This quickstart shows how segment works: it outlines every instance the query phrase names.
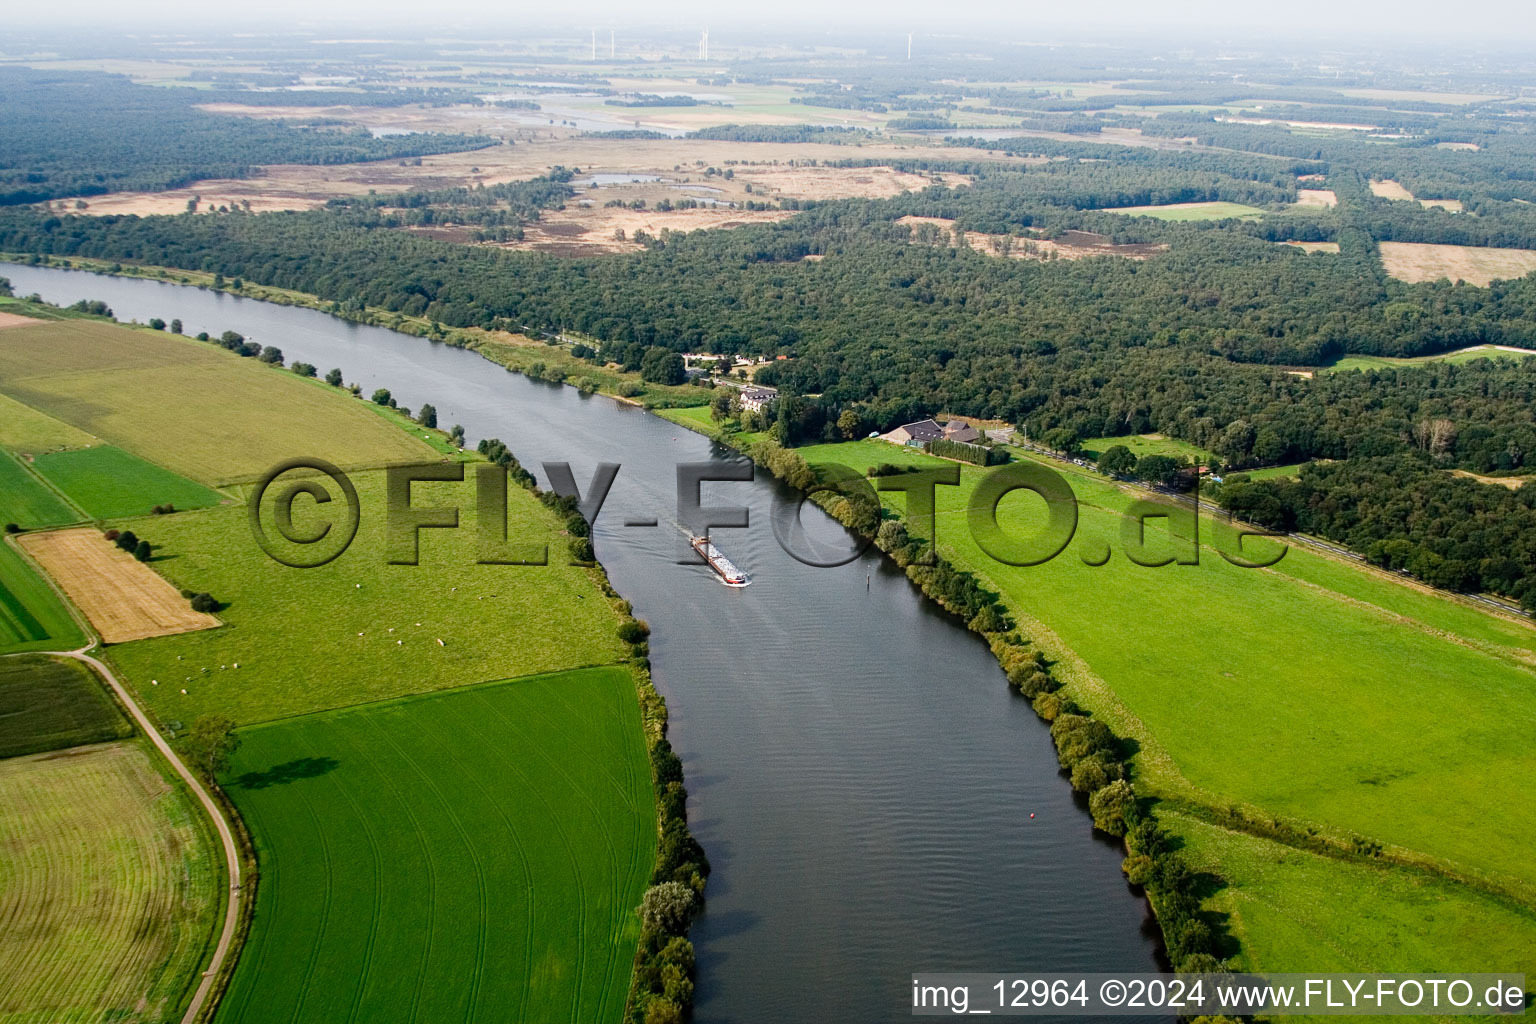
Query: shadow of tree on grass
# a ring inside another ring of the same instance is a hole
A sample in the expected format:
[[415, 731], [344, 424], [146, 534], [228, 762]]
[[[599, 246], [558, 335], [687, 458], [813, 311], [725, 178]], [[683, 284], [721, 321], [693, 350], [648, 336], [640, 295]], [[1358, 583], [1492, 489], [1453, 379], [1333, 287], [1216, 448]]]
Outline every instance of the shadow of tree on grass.
[[340, 765], [336, 759], [328, 756], [301, 758], [271, 767], [263, 771], [248, 772], [233, 780], [234, 785], [248, 789], [260, 789], [275, 785], [285, 785], [299, 780], [317, 777], [335, 770]]

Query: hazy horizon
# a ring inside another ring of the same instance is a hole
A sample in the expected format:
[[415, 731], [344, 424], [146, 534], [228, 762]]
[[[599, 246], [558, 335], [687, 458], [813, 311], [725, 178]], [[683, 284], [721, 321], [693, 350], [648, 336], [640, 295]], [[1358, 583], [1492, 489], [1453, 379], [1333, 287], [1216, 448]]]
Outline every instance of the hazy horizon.
[[730, 30], [745, 28], [785, 35], [829, 33], [842, 45], [869, 45], [863, 40], [909, 32], [933, 36], [989, 33], [993, 42], [1100, 41], [1119, 44], [1149, 36], [1164, 44], [1186, 36], [1191, 44], [1229, 40], [1235, 43], [1352, 43], [1366, 48], [1380, 42], [1442, 42], [1451, 37], [1461, 47], [1507, 50], [1536, 36], [1536, 25], [1513, 0], [1469, 0], [1450, 21], [1443, 7], [1424, 0], [1401, 0], [1390, 5], [1372, 0], [1350, 0], [1330, 6], [1325, 15], [1240, 7], [1208, 0], [1188, 0], [1154, 7], [1125, 0], [1085, 0], [1069, 7], [1007, 4], [993, 0], [965, 0], [940, 7], [912, 0], [844, 5], [834, 10], [810, 0], [784, 0], [770, 14], [701, 3], [668, 3], [649, 16], [634, 4], [600, 0], [553, 17], [546, 7], [496, 8], [474, 0], [443, 0], [430, 6], [370, 3], [365, 0], [271, 0], [258, 11], [213, 8], [180, 0], [151, 0], [128, 7], [99, 0], [63, 0], [53, 5], [12, 11], [8, 23], [37, 30], [84, 34], [120, 28], [193, 33], [239, 28], [270, 31], [332, 29], [426, 30], [434, 35], [520, 29], [576, 37], [593, 29], [635, 31], [654, 36], [708, 25], [719, 48], [760, 45], [762, 36], [732, 41]]

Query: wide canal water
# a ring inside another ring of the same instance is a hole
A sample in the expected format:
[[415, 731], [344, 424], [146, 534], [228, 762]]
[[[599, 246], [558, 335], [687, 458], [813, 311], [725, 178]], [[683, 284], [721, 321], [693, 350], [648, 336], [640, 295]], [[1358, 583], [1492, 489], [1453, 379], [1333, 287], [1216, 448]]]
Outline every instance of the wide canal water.
[[[699, 959], [697, 1018], [700, 1022], [891, 1021], [909, 1014], [911, 974], [934, 971], [1146, 971], [1158, 967], [1145, 907], [1120, 874], [1118, 845], [1097, 836], [1058, 768], [1047, 729], [1006, 683], [984, 643], [931, 605], [874, 551], [840, 568], [810, 568], [781, 551], [769, 526], [769, 508], [783, 487], [760, 470], [756, 481], [705, 484], [705, 504], [749, 506], [751, 527], [715, 531], [716, 542], [755, 582], [743, 590], [724, 588], [703, 565], [678, 565], [675, 464], [732, 457], [707, 439], [636, 408], [507, 372], [473, 353], [295, 308], [158, 282], [7, 264], [16, 293], [62, 303], [101, 298], [123, 319], [180, 318], [186, 333], [234, 331], [325, 370], [337, 365], [366, 392], [387, 386], [404, 406], [436, 405], [440, 425], [463, 424], [470, 442], [499, 436], [542, 482], [544, 461], [568, 461], [584, 491], [598, 461], [623, 466], [595, 526], [594, 545], [615, 586], [651, 625], [654, 678], [670, 704], [672, 741], [686, 765], [692, 828], [713, 862], [707, 911], [692, 931]], [[808, 505], [803, 517], [813, 538], [847, 543], [837, 525]], [[658, 518], [658, 528], [624, 527], [630, 518]]]

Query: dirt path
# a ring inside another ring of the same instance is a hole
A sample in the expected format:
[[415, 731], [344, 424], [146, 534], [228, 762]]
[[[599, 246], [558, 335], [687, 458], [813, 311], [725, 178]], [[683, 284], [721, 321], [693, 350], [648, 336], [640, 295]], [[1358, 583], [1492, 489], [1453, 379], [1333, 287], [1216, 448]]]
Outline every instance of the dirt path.
[[230, 951], [239, 919], [239, 903], [241, 894], [239, 853], [232, 831], [221, 810], [201, 782], [184, 763], [113, 673], [105, 664], [87, 653], [96, 646], [92, 644], [74, 651], [49, 653], [83, 662], [91, 667], [105, 679], [141, 729], [199, 800], [218, 831], [223, 847], [230, 883], [223, 929], [208, 966], [182, 1019], [182, 1024], [194, 1024], [202, 1009]]

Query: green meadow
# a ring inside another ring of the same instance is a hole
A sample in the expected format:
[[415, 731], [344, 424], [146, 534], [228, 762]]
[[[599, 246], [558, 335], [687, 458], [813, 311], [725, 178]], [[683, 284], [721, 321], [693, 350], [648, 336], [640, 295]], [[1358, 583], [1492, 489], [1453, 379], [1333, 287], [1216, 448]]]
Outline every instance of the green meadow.
[[1164, 455], [1191, 460], [1196, 463], [1203, 463], [1210, 457], [1211, 453], [1190, 443], [1160, 435], [1128, 435], [1094, 438], [1082, 441], [1079, 446], [1083, 453], [1096, 461], [1107, 449], [1116, 445], [1122, 445], [1139, 458], [1150, 455]]
[[1214, 201], [1206, 202], [1109, 208], [1101, 212], [1140, 216], [1147, 216], [1166, 221], [1181, 222], [1235, 218], [1247, 219], [1261, 217], [1265, 211], [1258, 208], [1237, 203]]
[[98, 446], [45, 454], [35, 458], [36, 471], [94, 519], [113, 519], [147, 514], [154, 506], [170, 504], [179, 510], [200, 508], [218, 504], [223, 499], [219, 493], [111, 445]]
[[98, 442], [95, 437], [0, 393], [0, 446], [13, 452], [33, 454], [73, 447], [84, 447]]
[[69, 507], [68, 503], [18, 460], [0, 450], [0, 523], [14, 523], [25, 529], [61, 525], [77, 521], [82, 518], [79, 512]]
[[1392, 971], [1432, 973], [1466, 969], [1528, 973], [1536, 958], [1536, 932], [1529, 909], [1429, 873], [1389, 867], [1367, 860], [1345, 861], [1222, 828], [1182, 813], [1161, 810], [1158, 821], [1182, 841], [1192, 869], [1219, 874], [1226, 882], [1208, 901], [1212, 911], [1227, 915], [1241, 944], [1243, 965], [1253, 971], [1304, 969], [1321, 972], [1373, 972], [1389, 966]]
[[1532, 351], [1522, 350], [1513, 351], [1493, 345], [1479, 345], [1442, 354], [1416, 357], [1390, 357], [1367, 355], [1348, 355], [1340, 358], [1325, 368], [1332, 372], [1384, 369], [1435, 362], [1459, 364], [1481, 359], [1491, 359], [1520, 360], [1536, 354]]
[[[658, 416], [718, 440], [726, 436], [722, 426], [713, 420], [708, 405], [687, 407], [669, 408], [660, 408], [651, 410]], [[737, 430], [730, 436], [730, 442], [735, 445], [746, 446], [768, 437], [765, 432], [744, 432]], [[726, 422], [733, 428], [739, 425], [734, 420]]]
[[1265, 467], [1260, 469], [1242, 470], [1250, 479], [1257, 480], [1297, 476], [1305, 463]]
[[[375, 414], [348, 394], [212, 345], [163, 332], [93, 321], [71, 320], [8, 328], [0, 339], [0, 394], [182, 476], [209, 486], [256, 479], [278, 461], [319, 451], [342, 468], [363, 468], [420, 458], [428, 448]], [[39, 423], [25, 429], [35, 435]]]
[[652, 869], [657, 839], [650, 774], [631, 671], [620, 666], [526, 678], [245, 729], [225, 784], [256, 838], [261, 881], [250, 935], [216, 1019], [221, 1024], [322, 1021], [328, 1024], [507, 1020], [586, 1023], [622, 1017], [639, 928], [635, 911]]
[[[617, 662], [624, 657], [613, 611], [590, 569], [572, 565], [555, 515], [514, 485], [509, 486], [508, 537], [548, 548], [548, 565], [478, 565], [474, 472], [471, 465], [464, 482], [416, 483], [412, 507], [459, 506], [461, 527], [419, 531], [419, 565], [390, 564], [385, 542], [386, 508], [383, 472], [353, 473], [360, 500], [360, 528], [347, 552], [323, 567], [303, 569], [281, 564], [264, 553], [252, 534], [245, 501], [199, 511], [123, 523], [156, 546], [156, 568], [179, 587], [209, 593], [222, 603], [223, 628], [144, 640], [113, 647], [112, 658], [162, 720], [191, 723], [199, 713], [217, 711], [245, 724], [493, 679]], [[305, 498], [295, 503], [294, 523], [299, 530], [317, 530], [332, 510]]]
[[709, 405], [701, 405], [692, 407], [661, 409], [655, 411], [661, 416], [673, 422], [687, 426], [699, 432], [712, 436], [719, 433], [721, 427], [713, 420]]
[[[1132, 495], [1089, 473], [1067, 472], [1080, 506], [1076, 538], [1058, 558], [1037, 567], [1013, 567], [995, 561], [977, 546], [965, 524], [969, 498], [982, 471], [965, 466], [960, 487], [938, 487], [939, 549], [996, 591], [1053, 660], [1069, 694], [1135, 743], [1139, 791], [1221, 809], [1236, 804], [1253, 820], [1275, 820], [1342, 841], [1361, 835], [1404, 857], [1536, 904], [1536, 862], [1529, 857], [1528, 781], [1536, 771], [1536, 754], [1510, 724], [1536, 714], [1536, 630], [1295, 548], [1274, 569], [1244, 569], [1228, 564], [1214, 549], [1233, 542], [1205, 520], [1200, 564], [1145, 568], [1128, 560], [1120, 532]], [[801, 449], [810, 462], [839, 462], [862, 471], [876, 462], [935, 462], [919, 453], [869, 441]], [[998, 523], [1023, 537], [1040, 529], [1044, 505], [1020, 491], [1002, 500]], [[1310, 969], [1310, 950], [1330, 938], [1301, 930], [1272, 963]], [[1152, 519], [1147, 530], [1148, 548], [1169, 555], [1188, 548]], [[1100, 568], [1084, 564], [1108, 550], [1111, 558]], [[1248, 541], [1250, 557], [1272, 541]], [[887, 506], [900, 511], [900, 496], [884, 495]]]

